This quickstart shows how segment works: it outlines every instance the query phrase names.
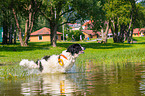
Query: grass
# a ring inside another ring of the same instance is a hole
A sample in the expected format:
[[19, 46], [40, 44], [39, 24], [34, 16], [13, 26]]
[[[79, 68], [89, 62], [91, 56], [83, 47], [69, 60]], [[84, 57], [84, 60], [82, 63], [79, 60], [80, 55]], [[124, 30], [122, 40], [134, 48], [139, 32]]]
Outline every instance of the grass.
[[111, 39], [109, 39], [107, 44], [101, 44], [94, 42], [59, 42], [57, 43], [57, 47], [55, 48], [51, 47], [49, 42], [30, 43], [28, 47], [21, 47], [19, 44], [15, 45], [0, 45], [0, 65], [6, 65], [8, 65], [3, 67], [1, 66], [0, 69], [0, 77], [7, 78], [16, 78], [19, 76], [21, 77], [26, 76], [27, 72], [21, 71], [23, 69], [17, 64], [23, 59], [27, 59], [36, 61], [37, 59], [41, 59], [42, 57], [46, 55], [59, 54], [64, 50], [70, 45], [74, 43], [79, 43], [83, 46], [86, 47], [85, 54], [79, 56], [79, 57], [76, 62], [77, 65], [80, 66], [88, 64], [107, 64], [107, 65], [120, 63], [133, 62], [144, 62], [145, 60], [145, 37], [137, 37], [133, 39], [138, 42], [134, 44], [120, 43], [111, 43], [114, 41]]

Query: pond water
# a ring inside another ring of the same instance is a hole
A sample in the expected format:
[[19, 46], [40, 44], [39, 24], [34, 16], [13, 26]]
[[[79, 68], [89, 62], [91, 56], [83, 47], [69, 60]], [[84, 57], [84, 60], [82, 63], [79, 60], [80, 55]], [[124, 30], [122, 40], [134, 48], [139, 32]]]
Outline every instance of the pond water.
[[86, 67], [79, 68], [75, 66], [71, 72], [67, 74], [47, 74], [32, 76], [22, 80], [9, 80], [2, 82], [0, 82], [0, 96], [50, 96], [57, 96], [61, 95], [72, 96], [119, 96], [140, 96], [145, 95], [145, 63], [137, 63], [117, 64], [108, 65], [106, 64], [100, 64], [98, 65], [90, 63], [85, 66]]

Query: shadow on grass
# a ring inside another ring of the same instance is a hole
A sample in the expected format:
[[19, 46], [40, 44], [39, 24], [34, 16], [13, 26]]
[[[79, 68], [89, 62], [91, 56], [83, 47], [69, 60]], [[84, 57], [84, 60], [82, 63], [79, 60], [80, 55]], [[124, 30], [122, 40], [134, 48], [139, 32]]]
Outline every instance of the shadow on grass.
[[50, 44], [47, 42], [40, 42], [34, 43], [33, 42], [29, 43], [30, 44], [26, 47], [21, 47], [19, 43], [15, 44], [7, 45], [0, 45], [0, 51], [8, 51], [17, 52], [26, 51], [30, 51], [40, 49], [45, 50], [49, 50]]
[[[132, 45], [130, 44], [116, 43], [108, 43], [104, 44], [98, 43], [78, 43], [80, 44], [84, 47], [86, 48], [99, 49], [108, 49], [119, 48], [123, 48], [132, 47]], [[60, 47], [64, 47], [66, 48], [70, 45], [75, 43], [65, 43], [61, 44], [63, 43], [58, 43], [57, 46]]]
[[[0, 47], [0, 51], [7, 51], [18, 52], [25, 51], [40, 50], [49, 50], [50, 46], [51, 48], [50, 42], [41, 42], [33, 43], [35, 42], [30, 42], [28, 47], [21, 47], [20, 44], [12, 45], [0, 45], [1, 49]], [[79, 45], [80, 43], [83, 47], [87, 48], [100, 49], [108, 49], [119, 48], [123, 48], [132, 47], [132, 44], [116, 43], [109, 43], [103, 44], [97, 43], [93, 42], [95, 43], [80, 42]], [[58, 44], [57, 42], [57, 47], [61, 47], [66, 48], [72, 44], [77, 43], [75, 42], [59, 42]]]
[[1, 55], [0, 56], [1, 57], [5, 57], [7, 56]]

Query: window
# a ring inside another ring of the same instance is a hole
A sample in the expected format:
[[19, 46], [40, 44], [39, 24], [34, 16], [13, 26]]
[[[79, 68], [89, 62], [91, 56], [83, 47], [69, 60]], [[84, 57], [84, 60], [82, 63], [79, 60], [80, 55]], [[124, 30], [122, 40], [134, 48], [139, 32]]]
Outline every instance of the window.
[[39, 36], [39, 40], [42, 40], [42, 36]]

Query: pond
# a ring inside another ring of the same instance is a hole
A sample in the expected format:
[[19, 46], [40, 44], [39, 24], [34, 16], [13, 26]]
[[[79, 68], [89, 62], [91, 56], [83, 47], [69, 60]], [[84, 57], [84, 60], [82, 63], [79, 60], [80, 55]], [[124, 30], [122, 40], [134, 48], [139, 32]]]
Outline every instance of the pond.
[[81, 68], [76, 66], [73, 67], [72, 71], [66, 74], [47, 74], [31, 76], [25, 79], [19, 80], [9, 80], [2, 82], [0, 82], [0, 96], [57, 96], [61, 95], [72, 96], [119, 96], [138, 96], [145, 95], [145, 63], [136, 63], [116, 64], [109, 65], [105, 64], [93, 64], [91, 63], [86, 65], [86, 66]]

